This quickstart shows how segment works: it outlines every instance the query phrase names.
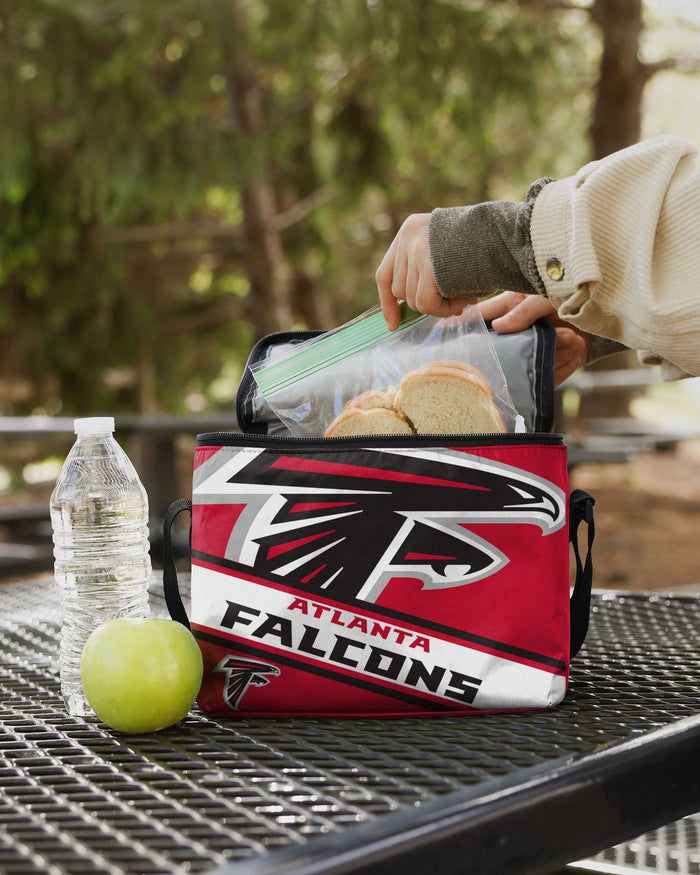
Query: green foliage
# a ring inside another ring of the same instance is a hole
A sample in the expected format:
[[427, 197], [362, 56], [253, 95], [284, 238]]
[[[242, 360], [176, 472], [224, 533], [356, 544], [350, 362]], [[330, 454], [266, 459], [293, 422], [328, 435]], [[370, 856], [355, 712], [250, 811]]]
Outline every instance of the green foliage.
[[[255, 174], [264, 178], [275, 192], [277, 214], [294, 216], [281, 230], [285, 261], [280, 270], [296, 277], [310, 306], [298, 306], [298, 324], [324, 328], [345, 321], [376, 301], [373, 273], [396, 228], [408, 212], [502, 195], [520, 198], [531, 178], [552, 169], [542, 164], [562, 153], [561, 142], [582, 142], [580, 124], [570, 111], [572, 93], [581, 88], [574, 37], [564, 34], [556, 17], [524, 16], [513, 2], [444, 2], [437, 0], [159, 0], [0, 0], [0, 360], [5, 376], [30, 379], [32, 389], [23, 404], [0, 397], [0, 409], [23, 413], [59, 396], [65, 412], [130, 409], [184, 410], [189, 395], [229, 404], [254, 334], [255, 302], [249, 293], [239, 194]], [[244, 131], [235, 113], [232, 68], [246, 59], [263, 102], [258, 128]], [[572, 149], [570, 172], [584, 156]]]

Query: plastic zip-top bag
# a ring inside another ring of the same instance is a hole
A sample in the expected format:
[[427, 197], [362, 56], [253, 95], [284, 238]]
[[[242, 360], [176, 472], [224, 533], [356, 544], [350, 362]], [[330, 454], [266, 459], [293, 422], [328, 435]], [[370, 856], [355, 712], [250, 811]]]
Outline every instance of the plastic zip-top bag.
[[[523, 417], [526, 431], [550, 433], [554, 427], [555, 411], [554, 366], [556, 347], [556, 333], [552, 325], [545, 319], [540, 319], [526, 328], [514, 333], [500, 334], [487, 324], [489, 334], [507, 380], [510, 396], [519, 414]], [[322, 331], [300, 329], [269, 334], [261, 338], [251, 349], [236, 397], [236, 411], [240, 429], [247, 433], [289, 435], [289, 431], [273, 411], [259, 389], [251, 370], [257, 363], [268, 362], [276, 355], [285, 354], [311, 339], [321, 336]]]
[[[523, 421], [513, 405], [504, 373], [478, 306], [468, 306], [461, 315], [443, 319], [416, 313], [403, 306], [400, 327], [389, 333], [378, 306], [340, 327], [283, 350], [249, 366], [251, 372], [269, 407], [295, 437], [341, 436], [352, 433], [482, 433], [522, 431]], [[338, 420], [346, 421], [351, 414], [364, 417], [354, 432], [337, 430]], [[461, 409], [464, 419], [454, 421], [454, 413]]]

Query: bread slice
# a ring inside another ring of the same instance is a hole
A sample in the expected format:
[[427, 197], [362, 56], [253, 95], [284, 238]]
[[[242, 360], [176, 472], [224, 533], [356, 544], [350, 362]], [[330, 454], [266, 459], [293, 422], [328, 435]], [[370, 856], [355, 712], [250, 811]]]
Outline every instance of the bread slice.
[[484, 387], [485, 379], [469, 372], [465, 369], [435, 364], [409, 372], [400, 382], [395, 395], [395, 405], [407, 418], [417, 433], [428, 434], [444, 434], [503, 433], [506, 429], [499, 412], [491, 399], [490, 386], [488, 392]]
[[413, 429], [399, 411], [380, 407], [366, 408], [346, 406], [325, 431], [324, 437], [335, 437], [369, 435], [394, 434], [400, 435], [413, 433]]

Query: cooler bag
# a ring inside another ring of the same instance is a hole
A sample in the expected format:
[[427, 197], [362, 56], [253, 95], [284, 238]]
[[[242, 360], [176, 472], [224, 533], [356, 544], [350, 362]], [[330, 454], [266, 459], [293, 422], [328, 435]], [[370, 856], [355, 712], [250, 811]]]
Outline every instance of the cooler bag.
[[[201, 648], [205, 672], [197, 704], [206, 712], [223, 715], [399, 716], [545, 709], [564, 700], [571, 660], [586, 636], [592, 578], [593, 498], [580, 490], [569, 493], [566, 447], [561, 436], [546, 431], [470, 436], [387, 436], [307, 439], [283, 436], [245, 377], [241, 384], [238, 409], [243, 433], [199, 434], [195, 451], [192, 499], [172, 503], [165, 524], [164, 588], [170, 615], [190, 627]], [[188, 618], [178, 591], [170, 534], [173, 519], [183, 510], [191, 511], [191, 610]], [[546, 327], [537, 326], [522, 335], [501, 335], [517, 355], [549, 357], [518, 372], [552, 373], [553, 341]], [[529, 379], [527, 390], [512, 395], [527, 422], [548, 426], [543, 410], [553, 410], [553, 388]], [[259, 356], [272, 344], [294, 342], [289, 336], [272, 335], [250, 355]], [[581, 558], [577, 534], [582, 521], [588, 530], [585, 560]], [[570, 595], [570, 553], [575, 558], [574, 588]]]

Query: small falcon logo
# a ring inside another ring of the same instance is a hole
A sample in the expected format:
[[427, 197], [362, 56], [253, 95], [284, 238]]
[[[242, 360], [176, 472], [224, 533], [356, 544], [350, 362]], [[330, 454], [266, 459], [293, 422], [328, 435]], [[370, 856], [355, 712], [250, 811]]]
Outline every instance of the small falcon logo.
[[234, 710], [238, 710], [238, 706], [241, 699], [250, 686], [263, 686], [269, 683], [270, 678], [279, 676], [281, 671], [278, 667], [262, 661], [240, 657], [229, 654], [222, 659], [212, 671], [217, 672], [226, 672], [223, 694], [224, 700], [228, 706]]

